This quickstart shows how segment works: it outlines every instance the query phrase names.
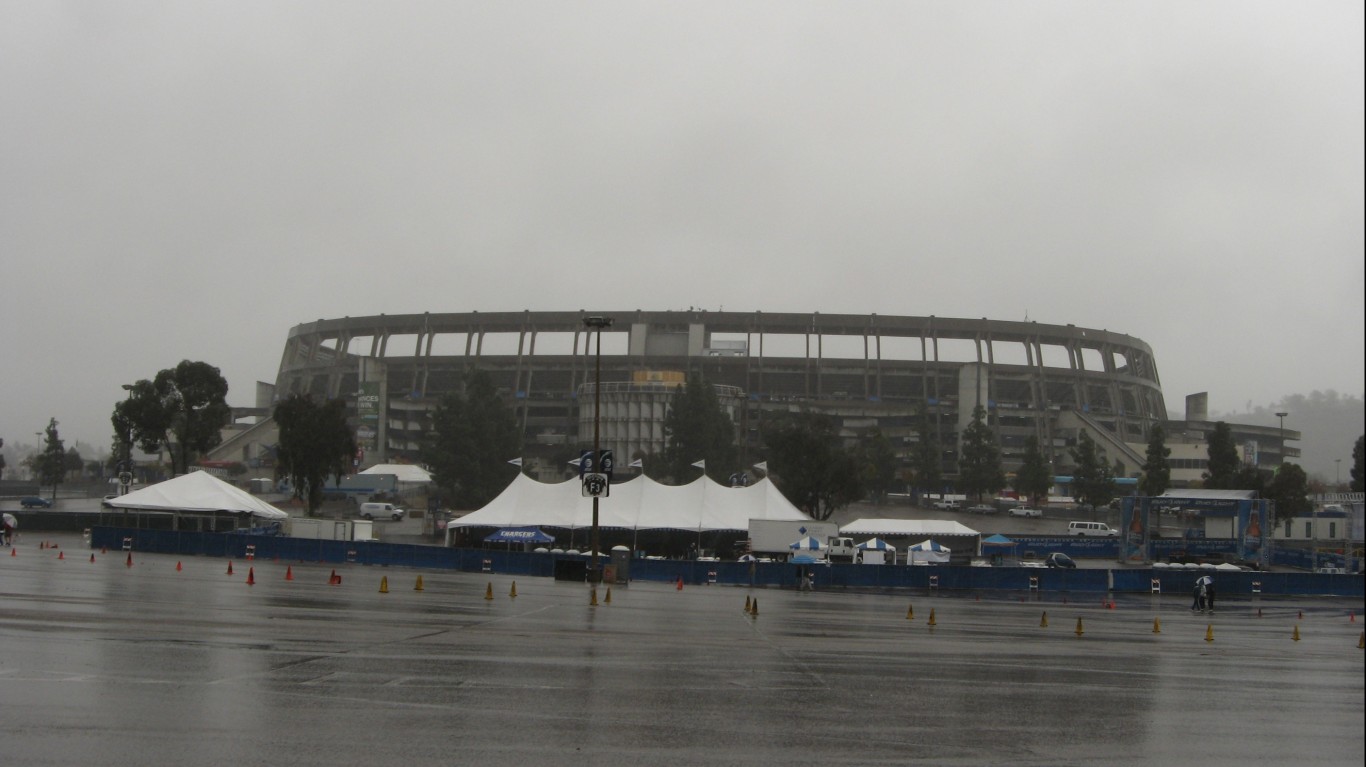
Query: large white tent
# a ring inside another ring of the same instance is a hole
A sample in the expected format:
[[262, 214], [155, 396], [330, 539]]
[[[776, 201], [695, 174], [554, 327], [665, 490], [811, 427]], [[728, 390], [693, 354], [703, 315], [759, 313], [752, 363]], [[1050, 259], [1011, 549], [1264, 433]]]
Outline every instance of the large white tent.
[[[804, 521], [813, 521], [793, 505], [766, 479], [746, 487], [726, 487], [704, 477], [682, 486], [663, 485], [643, 475], [611, 486], [610, 496], [599, 500], [599, 527], [637, 530], [664, 529], [695, 531], [747, 531], [750, 519]], [[451, 522], [447, 529], [465, 527], [509, 527], [528, 526], [570, 528], [591, 528], [593, 518], [592, 499], [581, 495], [581, 484], [577, 479], [556, 483], [543, 483], [521, 473], [503, 492], [486, 506]]]
[[106, 505], [118, 509], [167, 512], [233, 513], [275, 520], [288, 518], [287, 513], [230, 484], [218, 479], [205, 471], [194, 471], [105, 501]]
[[950, 520], [920, 520], [877, 518], [861, 518], [841, 526], [841, 535], [858, 536], [868, 535], [873, 536], [979, 536], [979, 532], [956, 521]]

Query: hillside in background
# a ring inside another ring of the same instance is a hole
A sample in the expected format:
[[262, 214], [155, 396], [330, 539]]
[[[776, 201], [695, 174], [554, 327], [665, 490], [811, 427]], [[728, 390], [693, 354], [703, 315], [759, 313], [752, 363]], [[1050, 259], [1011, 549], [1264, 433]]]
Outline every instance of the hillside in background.
[[1211, 411], [1210, 420], [1276, 427], [1280, 422], [1274, 413], [1285, 412], [1284, 426], [1286, 431], [1299, 431], [1303, 438], [1298, 444], [1302, 453], [1299, 463], [1311, 477], [1333, 484], [1339, 474], [1335, 459], [1341, 459], [1341, 482], [1348, 482], [1352, 463], [1352, 451], [1356, 440], [1366, 432], [1366, 404], [1360, 396], [1341, 395], [1335, 390], [1315, 391], [1307, 395], [1287, 395], [1280, 403], [1254, 407], [1249, 401], [1246, 411], [1240, 413]]

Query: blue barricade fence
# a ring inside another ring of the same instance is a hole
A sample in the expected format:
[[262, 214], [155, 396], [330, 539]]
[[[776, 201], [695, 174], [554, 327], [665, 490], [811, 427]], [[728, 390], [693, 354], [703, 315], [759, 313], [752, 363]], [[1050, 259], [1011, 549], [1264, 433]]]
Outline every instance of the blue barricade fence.
[[[1150, 593], [1153, 578], [1159, 581], [1162, 593], [1190, 593], [1196, 577], [1212, 573], [1222, 596], [1312, 594], [1351, 597], [1366, 596], [1362, 575], [1128, 568], [1108, 569], [1056, 569], [1013, 567], [927, 566], [838, 564], [798, 565], [787, 563], [632, 559], [629, 567], [631, 580], [674, 582], [681, 578], [688, 585], [712, 583], [712, 572], [717, 584], [774, 587], [797, 587], [803, 567], [811, 572], [815, 588], [894, 589], [929, 589], [931, 576], [937, 577], [936, 589], [957, 591], [1108, 593], [1115, 592]], [[91, 547], [121, 550], [124, 538], [131, 538], [133, 551], [246, 559], [247, 546], [254, 546], [254, 559], [422, 568], [546, 577], [553, 576], [557, 559], [587, 559], [586, 555], [549, 554], [375, 542], [339, 541], [231, 533], [184, 532], [95, 526], [91, 533]]]

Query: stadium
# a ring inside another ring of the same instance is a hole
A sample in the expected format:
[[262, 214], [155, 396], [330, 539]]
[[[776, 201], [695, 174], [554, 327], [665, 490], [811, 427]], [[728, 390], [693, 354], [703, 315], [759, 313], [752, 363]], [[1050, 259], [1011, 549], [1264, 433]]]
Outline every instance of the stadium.
[[[429, 413], [472, 367], [490, 374], [515, 414], [522, 432], [526, 472], [547, 480], [563, 476], [566, 460], [593, 442], [594, 385], [599, 380], [601, 446], [615, 450], [619, 463], [660, 452], [664, 445], [663, 420], [670, 398], [690, 372], [702, 373], [734, 420], [745, 466], [762, 458], [761, 430], [766, 417], [803, 409], [830, 415], [851, 442], [877, 428], [906, 456], [918, 442], [918, 414], [925, 409], [942, 447], [945, 477], [955, 476], [958, 438], [980, 404], [998, 438], [1007, 472], [1017, 467], [1027, 437], [1036, 436], [1062, 474], [1071, 461], [1067, 450], [1084, 430], [1122, 464], [1124, 477], [1137, 475], [1149, 426], [1168, 417], [1152, 348], [1138, 338], [1105, 330], [1017, 321], [906, 316], [691, 311], [604, 311], [411, 314], [321, 319], [290, 329], [271, 400], [304, 393], [347, 400], [352, 406], [365, 464], [416, 460]], [[611, 325], [598, 331], [584, 323], [588, 317], [610, 318]]]

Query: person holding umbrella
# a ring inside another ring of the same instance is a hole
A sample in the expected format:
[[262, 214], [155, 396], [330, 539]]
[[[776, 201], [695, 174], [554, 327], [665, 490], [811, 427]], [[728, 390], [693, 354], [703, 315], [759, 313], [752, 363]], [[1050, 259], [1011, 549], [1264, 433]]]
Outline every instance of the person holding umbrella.
[[3, 541], [6, 546], [12, 546], [13, 531], [17, 528], [17, 518], [9, 513], [3, 513]]

